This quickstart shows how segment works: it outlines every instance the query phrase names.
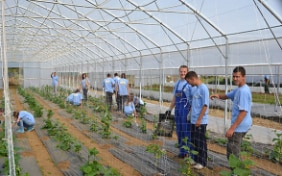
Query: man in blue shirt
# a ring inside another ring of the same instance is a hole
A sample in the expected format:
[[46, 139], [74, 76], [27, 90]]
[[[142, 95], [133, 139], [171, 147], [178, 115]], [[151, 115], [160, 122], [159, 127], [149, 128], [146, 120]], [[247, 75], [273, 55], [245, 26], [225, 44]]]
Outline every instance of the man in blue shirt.
[[59, 80], [58, 75], [57, 77], [56, 72], [52, 72], [51, 76], [52, 80], [52, 84], [54, 93], [55, 93], [56, 95], [57, 91]]
[[269, 90], [270, 79], [269, 75], [265, 75], [264, 78], [265, 83], [264, 88], [265, 93], [268, 94], [270, 93]]
[[76, 89], [76, 90], [73, 95], [72, 100], [73, 103], [72, 104], [76, 106], [81, 106], [82, 105], [82, 101], [83, 97], [81, 93], [80, 94], [80, 89]]
[[103, 81], [103, 85], [104, 91], [106, 95], [106, 103], [109, 109], [110, 110], [111, 110], [112, 104], [112, 99], [115, 83], [115, 81], [111, 78], [111, 74], [109, 72], [107, 75], [107, 79], [106, 77]]
[[222, 100], [231, 99], [233, 102], [232, 108], [232, 112], [231, 127], [227, 131], [225, 135], [228, 139], [227, 150], [227, 159], [232, 154], [239, 158], [240, 157], [241, 147], [242, 141], [245, 135], [250, 128], [252, 124], [251, 111], [252, 95], [250, 90], [246, 82], [246, 72], [243, 66], [236, 66], [233, 71], [233, 78], [234, 84], [238, 86], [237, 88], [233, 90], [226, 94], [215, 94], [211, 95], [211, 99], [217, 98]]
[[194, 156], [194, 160], [196, 163], [193, 167], [197, 169], [201, 169], [205, 167], [207, 164], [207, 151], [206, 130], [208, 122], [209, 98], [209, 91], [206, 85], [202, 83], [202, 82], [199, 78], [196, 72], [192, 71], [190, 71], [186, 74], [185, 78], [188, 83], [192, 86], [193, 86], [192, 92], [192, 96], [191, 119], [191, 127], [192, 135], [191, 133], [192, 138], [192, 142], [194, 145], [195, 149], [198, 153], [198, 154]]
[[119, 75], [117, 74], [119, 73], [114, 73], [114, 79], [113, 77], [115, 84], [114, 89], [115, 99], [117, 104], [117, 109], [118, 111], [120, 108], [119, 106], [118, 108], [119, 104], [117, 102], [119, 102], [119, 98], [120, 98], [118, 94], [116, 92], [116, 86], [118, 82], [120, 79]]
[[29, 132], [30, 131], [34, 130], [35, 121], [34, 116], [30, 113], [26, 111], [14, 111], [13, 113], [13, 117], [14, 117], [16, 121], [14, 122], [20, 127], [15, 131], [18, 133], [24, 133], [25, 129]]
[[119, 96], [118, 103], [117, 101], [118, 107], [118, 111], [119, 111], [123, 112], [124, 106], [124, 104], [127, 100], [128, 96], [130, 92], [129, 93], [129, 88], [128, 79], [127, 81], [125, 73], [122, 73], [120, 78], [116, 85], [116, 97]]
[[80, 89], [77, 89], [67, 97], [66, 101], [73, 105], [77, 106], [81, 106], [82, 105], [82, 101], [83, 97], [81, 93], [80, 94]]
[[82, 75], [81, 86], [83, 94], [84, 100], [87, 101], [88, 97], [87, 93], [88, 95], [88, 90], [90, 86], [90, 80], [88, 78], [86, 73], [83, 73]]

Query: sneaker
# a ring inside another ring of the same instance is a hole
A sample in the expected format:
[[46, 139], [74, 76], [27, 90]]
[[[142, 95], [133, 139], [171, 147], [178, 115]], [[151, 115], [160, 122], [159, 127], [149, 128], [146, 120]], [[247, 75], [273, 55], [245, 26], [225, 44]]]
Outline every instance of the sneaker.
[[196, 165], [196, 162], [192, 159], [190, 160], [189, 161], [191, 165]]
[[18, 133], [24, 133], [24, 129], [20, 129], [20, 128], [15, 131]]
[[199, 163], [197, 163], [197, 164], [193, 166], [193, 168], [198, 169], [199, 169], [199, 170], [204, 168], [204, 166]]
[[34, 129], [34, 127], [28, 127], [27, 130], [29, 132], [33, 131]]

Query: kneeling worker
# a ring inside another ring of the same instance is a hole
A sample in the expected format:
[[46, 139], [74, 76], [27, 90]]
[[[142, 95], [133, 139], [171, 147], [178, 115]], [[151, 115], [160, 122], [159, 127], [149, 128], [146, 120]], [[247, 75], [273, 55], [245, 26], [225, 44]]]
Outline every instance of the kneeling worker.
[[13, 115], [16, 121], [14, 122], [20, 127], [15, 131], [18, 133], [24, 133], [25, 129], [27, 129], [25, 130], [29, 132], [33, 130], [34, 130], [35, 121], [34, 116], [30, 113], [26, 111], [15, 111], [14, 110]]

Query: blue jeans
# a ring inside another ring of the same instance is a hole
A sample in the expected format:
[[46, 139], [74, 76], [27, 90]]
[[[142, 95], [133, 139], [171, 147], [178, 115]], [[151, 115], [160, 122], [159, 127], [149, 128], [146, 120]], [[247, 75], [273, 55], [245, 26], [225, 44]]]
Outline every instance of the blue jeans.
[[20, 120], [17, 124], [21, 129], [25, 128], [29, 128], [34, 126], [34, 123], [30, 123], [29, 121], [24, 120]]

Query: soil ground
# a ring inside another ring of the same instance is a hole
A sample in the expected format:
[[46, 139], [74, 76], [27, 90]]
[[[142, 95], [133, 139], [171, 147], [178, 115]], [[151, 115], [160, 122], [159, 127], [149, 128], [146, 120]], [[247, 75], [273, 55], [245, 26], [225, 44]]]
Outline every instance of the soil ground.
[[[54, 113], [53, 117], [64, 124], [67, 128], [67, 130], [70, 134], [76, 138], [89, 149], [96, 147], [99, 151], [98, 157], [102, 160], [98, 161], [104, 165], [112, 167], [118, 169], [122, 175], [127, 176], [137, 176], [141, 174], [136, 171], [131, 165], [120, 160], [113, 156], [113, 154], [109, 152], [109, 149], [114, 148], [114, 146], [109, 144], [101, 144], [96, 142], [92, 140], [86, 135], [87, 131], [82, 131], [77, 129], [73, 124], [72, 119], [63, 117], [60, 113], [58, 113], [59, 108], [51, 103], [38, 96], [35, 96], [36, 100], [46, 109], [51, 109]], [[16, 134], [16, 140], [26, 140], [30, 147], [30, 151], [22, 151], [20, 154], [23, 159], [30, 156], [34, 157], [38, 165], [43, 176], [54, 175], [58, 176], [63, 175], [62, 170], [68, 167], [69, 162], [64, 162], [55, 164], [46, 147], [42, 142], [43, 139], [38, 137], [36, 131], [28, 132], [22, 134]], [[267, 168], [269, 172], [274, 173], [278, 175], [282, 175], [282, 167], [274, 163], [270, 162], [257, 158], [253, 157], [252, 159], [254, 160], [258, 168]], [[132, 137], [121, 131], [117, 129], [113, 128], [112, 129], [115, 133], [127, 139], [132, 145], [141, 146], [147, 145], [152, 142], [145, 141]], [[10, 93], [13, 104], [13, 109], [16, 110], [26, 109], [22, 101], [21, 103], [20, 97], [17, 93], [15, 87], [14, 89], [10, 89]], [[282, 130], [281, 124], [264, 119], [260, 118], [254, 118], [254, 124], [259, 125], [263, 124], [263, 126], [268, 127], [274, 128]], [[211, 143], [208, 146], [209, 150], [218, 153], [225, 154], [225, 147], [224, 147]], [[218, 175], [218, 171], [222, 169], [218, 168], [213, 170], [206, 168], [201, 171], [202, 175]], [[215, 116], [222, 117], [223, 112], [220, 110], [210, 110], [211, 115]], [[176, 141], [176, 137], [175, 132], [171, 139]], [[173, 157], [172, 158], [176, 162], [180, 162], [182, 161]], [[153, 103], [157, 103], [157, 102], [149, 100], [144, 100]], [[148, 128], [153, 128], [152, 126], [148, 126]], [[49, 138], [46, 135], [45, 138]], [[158, 140], [153, 142], [159, 142]]]

